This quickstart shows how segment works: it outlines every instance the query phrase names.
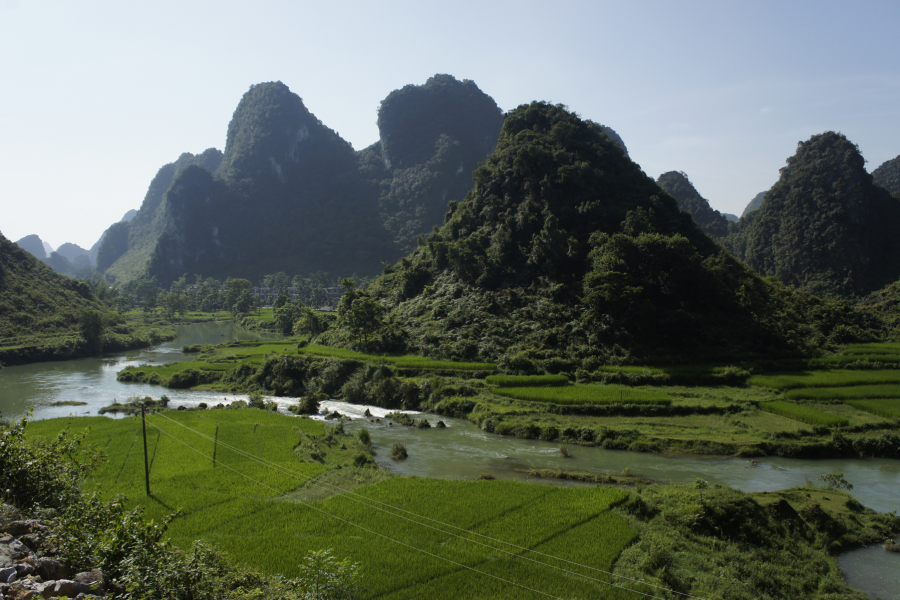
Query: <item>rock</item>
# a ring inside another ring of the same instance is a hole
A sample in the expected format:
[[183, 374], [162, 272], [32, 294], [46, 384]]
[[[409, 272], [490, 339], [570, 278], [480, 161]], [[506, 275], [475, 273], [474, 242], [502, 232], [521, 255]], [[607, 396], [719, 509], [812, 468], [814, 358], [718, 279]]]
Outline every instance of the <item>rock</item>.
[[48, 529], [39, 522], [35, 520], [18, 520], [8, 524], [3, 528], [6, 532], [16, 537], [36, 532], [46, 532]]
[[42, 557], [37, 559], [33, 562], [35, 571], [42, 579], [47, 581], [68, 578], [70, 571], [66, 565], [59, 561], [48, 557]]
[[17, 578], [21, 578], [25, 577], [34, 573], [34, 568], [32, 565], [25, 563], [15, 565], [17, 573]]
[[365, 417], [372, 417], [372, 415], [369, 409], [367, 408], [364, 414]]
[[106, 574], [99, 569], [92, 569], [94, 570], [79, 573], [73, 578], [76, 582], [92, 586], [96, 586], [99, 588], [105, 588], [109, 580]]
[[17, 569], [13, 566], [0, 569], [0, 583], [11, 583], [15, 581], [17, 577]]
[[59, 580], [47, 582], [43, 585], [40, 591], [41, 595], [46, 599], [58, 596], [63, 596], [72, 598], [82, 593], [88, 594], [97, 591], [94, 586], [89, 585], [70, 580]]
[[446, 426], [446, 424], [441, 420], [440, 420], [436, 423], [436, 427], [439, 428], [445, 428]]
[[11, 535], [5, 533], [0, 535], [0, 568], [9, 567], [21, 562], [26, 558], [33, 556], [33, 553], [22, 543]]

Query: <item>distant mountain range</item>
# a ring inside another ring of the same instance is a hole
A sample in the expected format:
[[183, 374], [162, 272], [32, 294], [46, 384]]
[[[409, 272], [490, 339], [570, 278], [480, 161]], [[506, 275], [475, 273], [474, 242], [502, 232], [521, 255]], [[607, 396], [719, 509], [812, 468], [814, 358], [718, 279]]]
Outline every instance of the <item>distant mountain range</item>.
[[187, 154], [161, 169], [152, 182], [140, 210], [132, 221], [114, 224], [105, 233], [97, 253], [97, 269], [118, 283], [153, 276], [164, 285], [186, 273], [213, 277], [242, 276], [256, 280], [268, 273], [304, 274], [322, 270], [338, 274], [373, 274], [418, 243], [417, 238], [442, 221], [449, 201], [462, 199], [472, 185], [472, 171], [493, 149], [504, 117], [497, 104], [471, 81], [460, 81], [448, 75], [436, 75], [420, 86], [409, 85], [388, 95], [380, 106], [378, 116], [380, 141], [358, 152], [307, 110], [300, 98], [279, 81], [254, 85], [242, 98], [229, 125], [225, 153], [211, 149], [198, 156]]

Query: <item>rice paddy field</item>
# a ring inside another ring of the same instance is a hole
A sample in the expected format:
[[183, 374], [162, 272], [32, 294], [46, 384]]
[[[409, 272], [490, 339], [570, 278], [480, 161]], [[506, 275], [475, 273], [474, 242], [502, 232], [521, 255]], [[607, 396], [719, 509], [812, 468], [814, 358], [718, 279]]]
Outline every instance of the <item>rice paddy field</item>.
[[900, 399], [857, 400], [848, 400], [844, 403], [853, 407], [885, 418], [900, 419]]
[[502, 396], [519, 400], [565, 405], [602, 404], [636, 404], [669, 405], [671, 401], [666, 393], [658, 390], [648, 390], [616, 385], [580, 385], [576, 384], [562, 387], [499, 387], [494, 389], [493, 393]]
[[827, 388], [806, 388], [787, 390], [785, 397], [794, 400], [836, 400], [882, 398], [900, 398], [900, 385], [894, 384], [883, 384], [879, 385], [857, 385]]
[[545, 375], [527, 376], [505, 375], [492, 375], [485, 378], [485, 382], [489, 385], [508, 388], [509, 387], [542, 387], [563, 386], [568, 385], [569, 379], [564, 375]]
[[841, 369], [839, 370], [818, 370], [805, 372], [771, 375], [756, 375], [749, 378], [748, 384], [754, 386], [782, 390], [800, 388], [839, 387], [878, 384], [895, 384], [900, 392], [900, 370], [851, 370]]
[[807, 406], [779, 400], [768, 401], [759, 404], [761, 410], [810, 424], [815, 425], [819, 425], [833, 427], [849, 425], [848, 419], [834, 414], [821, 411]]
[[[332, 549], [336, 555], [362, 564], [363, 598], [398, 599], [452, 596], [471, 598], [638, 598], [635, 594], [607, 585], [615, 559], [638, 535], [622, 516], [609, 510], [625, 499], [627, 492], [608, 488], [561, 488], [496, 481], [454, 481], [392, 477], [356, 487], [372, 469], [359, 469], [342, 462], [340, 437], [329, 441], [322, 423], [258, 410], [171, 411], [147, 416], [152, 497], [145, 497], [140, 419], [75, 418], [68, 423], [73, 432], [88, 430], [86, 443], [105, 452], [107, 459], [89, 481], [107, 495], [126, 493], [131, 503], [145, 507], [146, 517], [158, 519], [176, 509], [180, 511], [168, 530], [175, 544], [187, 546], [196, 539], [205, 539], [254, 569], [291, 576], [299, 575], [298, 558], [311, 550]], [[29, 436], [50, 437], [66, 424], [60, 419], [29, 423]], [[304, 459], [303, 446], [322, 443], [335, 462], [330, 466]], [[317, 500], [309, 500], [311, 488], [318, 488]]]
[[331, 356], [339, 358], [350, 359], [372, 362], [385, 362], [402, 369], [424, 369], [447, 370], [476, 371], [496, 371], [497, 365], [493, 363], [475, 362], [459, 362], [438, 360], [412, 355], [399, 356], [367, 354], [341, 348], [316, 345], [309, 345], [300, 349], [301, 353], [319, 356]]

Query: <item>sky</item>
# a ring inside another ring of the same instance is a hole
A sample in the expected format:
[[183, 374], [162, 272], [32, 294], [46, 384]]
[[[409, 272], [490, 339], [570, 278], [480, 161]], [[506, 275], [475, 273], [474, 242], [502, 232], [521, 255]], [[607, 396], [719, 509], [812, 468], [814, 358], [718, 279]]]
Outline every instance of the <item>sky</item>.
[[870, 171], [900, 153], [900, 34], [900, 2], [757, 1], [753, 2], [540, 1], [364, 2], [243, 1], [63, 2], [0, 0], [0, 232], [13, 241], [35, 233], [55, 248], [67, 241], [88, 249], [108, 226], [139, 206], [157, 169], [184, 153], [224, 147], [228, 123], [237, 104], [253, 83], [282, 80], [321, 121], [360, 149], [378, 140], [376, 113], [380, 101], [392, 91], [442, 72], [473, 81], [506, 111], [536, 99], [562, 103], [582, 116], [612, 127], [623, 137], [632, 158], [653, 179], [670, 170], [683, 171], [715, 209], [739, 215], [752, 197], [772, 186], [799, 142], [828, 130], [840, 131], [860, 147]]

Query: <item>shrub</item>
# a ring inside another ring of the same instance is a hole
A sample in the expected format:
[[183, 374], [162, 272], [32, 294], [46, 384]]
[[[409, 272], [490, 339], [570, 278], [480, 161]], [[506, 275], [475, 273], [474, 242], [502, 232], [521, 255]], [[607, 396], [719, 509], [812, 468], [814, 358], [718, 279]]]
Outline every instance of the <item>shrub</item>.
[[407, 449], [405, 445], [399, 442], [395, 442], [392, 446], [390, 456], [394, 460], [404, 460], [408, 458]]

